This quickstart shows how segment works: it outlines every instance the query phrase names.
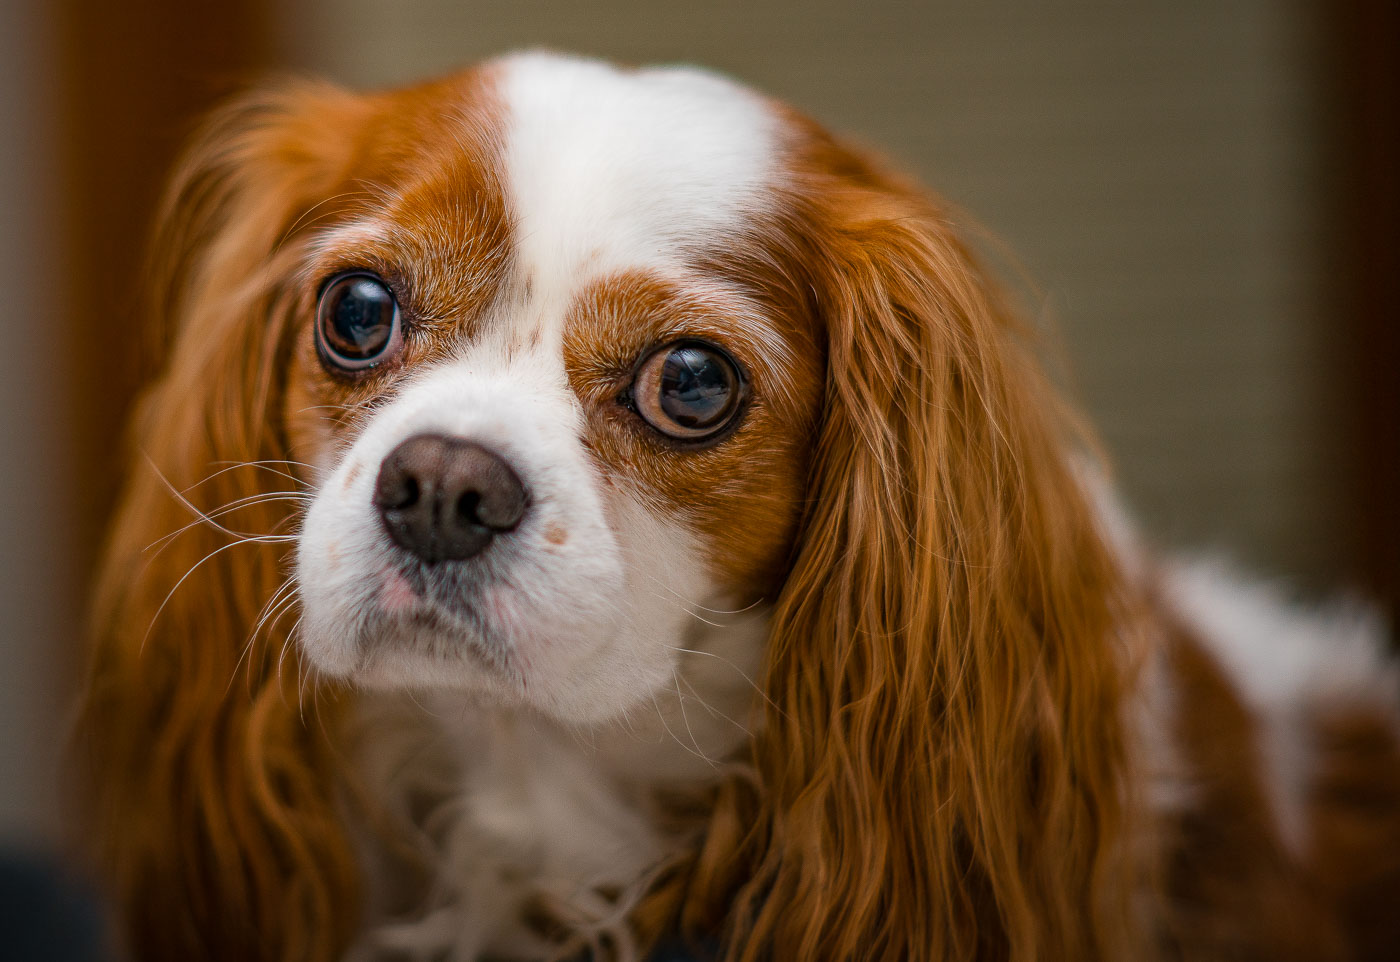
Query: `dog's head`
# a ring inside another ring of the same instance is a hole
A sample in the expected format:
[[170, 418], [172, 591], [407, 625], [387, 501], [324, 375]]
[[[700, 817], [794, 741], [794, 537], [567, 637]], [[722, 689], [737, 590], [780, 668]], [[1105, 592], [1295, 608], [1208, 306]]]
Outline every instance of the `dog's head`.
[[[446, 689], [588, 726], [641, 710], [673, 679], [682, 654], [738, 635], [758, 666], [751, 789], [718, 792], [702, 843], [652, 903], [664, 923], [728, 933], [745, 958], [955, 956], [991, 937], [977, 922], [990, 912], [1009, 945], [1091, 945], [1100, 841], [1113, 834], [1118, 800], [1117, 676], [1110, 654], [1115, 576], [1065, 461], [1065, 432], [1005, 307], [939, 206], [788, 109], [711, 74], [685, 69], [634, 70], [539, 54], [509, 58], [428, 85], [373, 97], [298, 83], [246, 98], [215, 117], [186, 159], [164, 212], [157, 314], [167, 359], [137, 429], [155, 471], [138, 465], [106, 561], [86, 726], [103, 770], [109, 848], [133, 939], [146, 946], [270, 945], [290, 958], [334, 954], [357, 901], [334, 787], [342, 761], [297, 711], [303, 676], [361, 686]], [[1027, 818], [1044, 841], [1032, 856], [1015, 839]], [[158, 783], [138, 777], [153, 745], [164, 767]], [[178, 530], [156, 563], [141, 563], [148, 545]]]
[[782, 272], [782, 195], [794, 188], [777, 113], [756, 95], [693, 69], [619, 72], [596, 63], [528, 55], [376, 103], [345, 136], [356, 148], [328, 199], [349, 189], [334, 218], [307, 235], [298, 273], [285, 410], [295, 458], [314, 466], [315, 488], [296, 550], [302, 648], [315, 668], [365, 684], [450, 686], [531, 705], [580, 723], [615, 717], [672, 684], [676, 658], [706, 610], [739, 610], [761, 602], [781, 580], [801, 505], [811, 432], [818, 415], [823, 351], [808, 293]]

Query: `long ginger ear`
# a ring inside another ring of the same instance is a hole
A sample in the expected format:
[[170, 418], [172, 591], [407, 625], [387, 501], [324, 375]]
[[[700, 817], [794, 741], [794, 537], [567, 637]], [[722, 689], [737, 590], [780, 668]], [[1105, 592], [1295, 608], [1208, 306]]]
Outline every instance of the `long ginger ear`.
[[291, 276], [299, 249], [288, 231], [343, 177], [358, 100], [326, 88], [299, 85], [245, 98], [218, 113], [200, 134], [179, 168], [159, 219], [150, 316], [164, 360], [133, 421], [133, 466], [101, 565], [91, 628], [91, 660], [78, 732], [92, 841], [130, 953], [140, 959], [332, 959], [339, 955], [359, 907], [354, 863], [339, 822], [324, 719], [299, 709], [297, 655], [285, 652], [287, 618], [278, 619], [287, 535], [298, 502], [278, 413], [291, 326]]
[[864, 186], [830, 185], [820, 192], [813, 291], [827, 335], [826, 399], [803, 527], [791, 572], [774, 612], [765, 689], [771, 700], [757, 747], [758, 792], [726, 788], [699, 863], [711, 874], [710, 907], [718, 890], [739, 891], [731, 916], [730, 958], [742, 960], [1092, 959], [1121, 956], [1126, 892], [1112, 890], [1125, 815], [1120, 709], [1122, 612], [1120, 581], [1067, 460], [1071, 433], [994, 286], [936, 208], [870, 173]]

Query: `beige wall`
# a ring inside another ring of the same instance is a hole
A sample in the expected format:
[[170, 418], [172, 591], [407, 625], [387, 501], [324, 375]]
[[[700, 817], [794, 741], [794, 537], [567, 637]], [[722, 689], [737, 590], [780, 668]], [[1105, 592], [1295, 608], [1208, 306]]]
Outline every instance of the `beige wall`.
[[359, 86], [402, 82], [523, 45], [544, 45], [637, 62], [684, 60], [721, 68], [793, 102], [835, 128], [878, 146], [977, 217], [1019, 260], [1040, 288], [1040, 311], [1061, 334], [1077, 388], [1109, 444], [1132, 504], [1160, 537], [1174, 543], [1217, 545], [1272, 571], [1324, 580], [1341, 552], [1335, 525], [1341, 480], [1327, 449], [1326, 328], [1318, 323], [1318, 172], [1309, 29], [1301, 4], [1282, 0], [1215, 0], [1146, 4], [1050, 4], [1036, 0], [965, 2], [676, 3], [648, 1], [469, 3], [458, 0], [312, 0], [284, 12], [286, 60]]

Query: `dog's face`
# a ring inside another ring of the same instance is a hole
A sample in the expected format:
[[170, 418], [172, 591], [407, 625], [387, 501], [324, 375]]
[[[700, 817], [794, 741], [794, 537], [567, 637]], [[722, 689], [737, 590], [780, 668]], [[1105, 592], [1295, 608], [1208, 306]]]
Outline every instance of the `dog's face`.
[[285, 412], [294, 458], [313, 466], [314, 493], [298, 538], [295, 575], [304, 611], [298, 638], [317, 670], [370, 686], [444, 686], [536, 708], [575, 723], [615, 717], [672, 685], [678, 655], [724, 613], [759, 606], [781, 577], [801, 507], [810, 435], [820, 401], [821, 346], [801, 297], [784, 302], [771, 220], [784, 179], [781, 117], [760, 98], [715, 77], [685, 70], [623, 72], [589, 63], [526, 55], [391, 99], [364, 102], [347, 133], [357, 141], [345, 189], [374, 197], [346, 207], [313, 237], [298, 283], [297, 329]]

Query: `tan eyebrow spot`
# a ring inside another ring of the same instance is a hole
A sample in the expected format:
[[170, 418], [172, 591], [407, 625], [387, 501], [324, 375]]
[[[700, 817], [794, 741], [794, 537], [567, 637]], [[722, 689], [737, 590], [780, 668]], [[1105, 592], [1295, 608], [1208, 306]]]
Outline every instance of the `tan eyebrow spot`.
[[568, 532], [563, 526], [556, 524], [551, 524], [545, 529], [544, 534], [545, 540], [551, 544], [557, 546], [563, 545], [568, 540]]
[[729, 349], [769, 395], [790, 396], [794, 391], [793, 378], [800, 364], [779, 328], [781, 321], [767, 315], [757, 301], [735, 285], [703, 272], [663, 272], [652, 269], [628, 269], [596, 278], [574, 298], [565, 326], [565, 364], [571, 375], [629, 371], [644, 349], [683, 335], [713, 339]]
[[[769, 593], [781, 576], [789, 544], [803, 504], [812, 422], [820, 402], [823, 368], [802, 305], [781, 301], [781, 277], [763, 288], [766, 301], [718, 267], [706, 272], [637, 268], [596, 278], [576, 296], [566, 322], [563, 348], [568, 378], [589, 419], [581, 440], [597, 467], [600, 484], [640, 499], [654, 512], [679, 522], [699, 539], [705, 559], [721, 583], [747, 602]], [[729, 350], [750, 374], [755, 394], [737, 431], [716, 446], [682, 451], [657, 442], [618, 398], [643, 350], [683, 335], [712, 339]]]

